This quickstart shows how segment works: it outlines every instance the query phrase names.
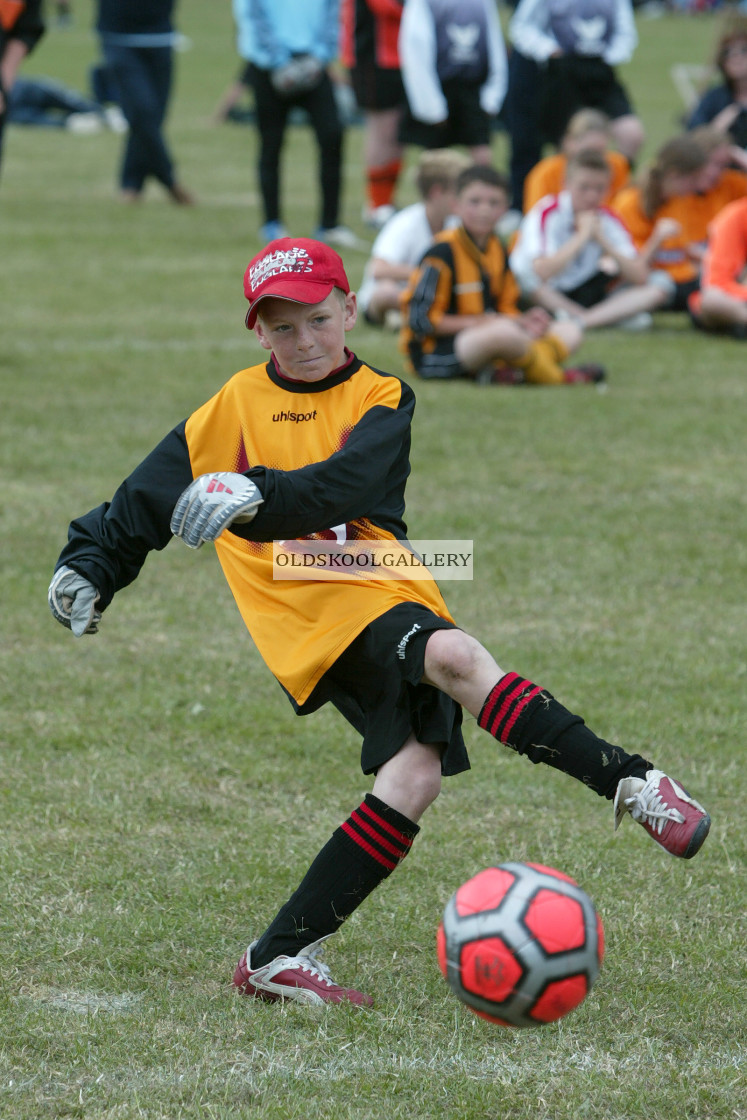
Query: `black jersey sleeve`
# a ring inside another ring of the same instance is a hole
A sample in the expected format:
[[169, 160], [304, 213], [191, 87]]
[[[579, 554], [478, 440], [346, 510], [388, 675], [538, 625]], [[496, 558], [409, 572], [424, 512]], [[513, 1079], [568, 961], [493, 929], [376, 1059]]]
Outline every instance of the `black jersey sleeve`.
[[257, 485], [265, 500], [250, 524], [232, 526], [231, 531], [246, 539], [265, 542], [280, 539], [294, 539], [364, 517], [395, 535], [404, 534], [404, 486], [409, 473], [410, 430], [415, 396], [405, 383], [399, 407], [374, 406], [356, 424], [343, 447], [325, 460], [288, 472], [260, 467], [245, 472]]
[[108, 605], [116, 592], [131, 583], [137, 576], [150, 550], [162, 550], [171, 539], [170, 518], [179, 496], [193, 480], [183, 422], [167, 435], [118, 488], [112, 499], [72, 522], [69, 528], [67, 544], [60, 555], [56, 568], [66, 564], [89, 579], [99, 591], [101, 610]]
[[423, 339], [435, 334], [435, 322], [443, 316], [444, 311], [453, 311], [453, 291], [454, 261], [452, 249], [448, 243], [438, 242], [432, 245], [423, 256], [414, 276], [406, 307], [406, 323], [409, 331], [414, 337]]

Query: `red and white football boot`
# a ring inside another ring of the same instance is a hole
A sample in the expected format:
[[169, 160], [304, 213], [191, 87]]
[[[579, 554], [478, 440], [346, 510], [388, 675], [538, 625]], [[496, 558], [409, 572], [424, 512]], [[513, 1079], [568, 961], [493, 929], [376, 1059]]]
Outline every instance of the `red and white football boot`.
[[690, 858], [698, 852], [709, 832], [711, 821], [705, 809], [686, 792], [678, 783], [666, 776], [662, 771], [654, 769], [647, 772], [645, 780], [633, 777], [621, 779], [614, 800], [615, 830], [627, 812], [642, 825], [652, 838], [673, 855], [683, 858]]
[[325, 937], [300, 950], [297, 956], [280, 955], [267, 964], [256, 969], [252, 967], [251, 956], [256, 941], [251, 944], [240, 959], [233, 977], [233, 984], [244, 994], [272, 1002], [279, 1000], [290, 1000], [309, 1005], [336, 1004], [347, 1002], [360, 1006], [370, 1006], [374, 1003], [370, 997], [354, 989], [344, 988], [331, 980], [328, 967], [317, 958]]

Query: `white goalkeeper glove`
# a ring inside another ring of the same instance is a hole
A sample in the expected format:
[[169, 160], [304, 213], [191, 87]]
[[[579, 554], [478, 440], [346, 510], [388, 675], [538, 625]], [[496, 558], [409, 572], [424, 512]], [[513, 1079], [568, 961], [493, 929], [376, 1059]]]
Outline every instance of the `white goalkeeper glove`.
[[171, 518], [170, 528], [173, 534], [181, 538], [188, 547], [197, 549], [206, 541], [213, 541], [233, 522], [247, 523], [253, 519], [263, 498], [257, 486], [242, 474], [231, 472], [215, 472], [200, 476], [191, 483], [178, 499]]
[[48, 591], [48, 600], [50, 608], [56, 620], [79, 637], [86, 633], [96, 634], [102, 615], [96, 608], [100, 593], [89, 580], [67, 566], [63, 566], [55, 573]]

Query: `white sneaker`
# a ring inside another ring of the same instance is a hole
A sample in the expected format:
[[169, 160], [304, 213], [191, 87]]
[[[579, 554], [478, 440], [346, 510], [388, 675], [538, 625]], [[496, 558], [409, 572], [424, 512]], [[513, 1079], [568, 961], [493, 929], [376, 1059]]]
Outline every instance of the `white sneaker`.
[[107, 105], [103, 111], [104, 119], [108, 128], [113, 132], [121, 134], [128, 132], [129, 126], [127, 121], [121, 109], [118, 105]]
[[378, 231], [397, 213], [396, 207], [391, 204], [387, 204], [376, 207], [370, 207], [364, 206], [362, 210], [362, 218], [366, 225]]
[[97, 112], [78, 112], [69, 114], [65, 122], [66, 129], [77, 135], [90, 135], [100, 132], [103, 127], [102, 117]]
[[636, 333], [648, 330], [653, 326], [653, 318], [650, 312], [642, 311], [620, 321], [615, 325], [620, 329]]
[[333, 227], [321, 227], [316, 230], [314, 238], [331, 246], [342, 248], [366, 250], [369, 248], [368, 244], [358, 237], [352, 230], [345, 226], [340, 225]]

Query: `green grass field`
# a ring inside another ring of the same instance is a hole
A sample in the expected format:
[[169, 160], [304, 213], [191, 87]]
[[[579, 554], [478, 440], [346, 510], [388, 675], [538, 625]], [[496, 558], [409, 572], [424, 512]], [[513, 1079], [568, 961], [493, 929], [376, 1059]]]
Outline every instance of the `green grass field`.
[[[692, 864], [671, 860], [630, 821], [613, 837], [611, 808], [556, 772], [530, 766], [467, 725], [473, 770], [445, 786], [408, 861], [351, 919], [328, 952], [336, 977], [376, 994], [374, 1011], [257, 1006], [231, 993], [235, 959], [297, 882], [308, 861], [365, 792], [357, 737], [332, 710], [298, 721], [252, 647], [209, 547], [196, 554], [172, 545], [108, 611], [98, 636], [77, 641], [53, 622], [44, 600], [69, 519], [100, 503], [168, 429], [261, 352], [243, 326], [242, 269], [259, 246], [252, 129], [208, 124], [209, 113], [237, 69], [229, 5], [183, 0], [180, 24], [193, 46], [181, 56], [169, 132], [184, 181], [201, 199], [195, 210], [175, 209], [154, 186], [141, 207], [122, 208], [113, 189], [121, 138], [10, 129], [0, 192], [1, 289], [2, 643], [0, 648], [2, 857], [0, 888], [0, 1120], [227, 1120], [245, 1116], [279, 1120], [563, 1120], [710, 1120], [747, 1117], [745, 1070], [745, 615], [744, 446], [747, 352], [738, 342], [700, 337], [676, 317], [661, 316], [650, 335], [602, 332], [585, 341], [582, 356], [609, 365], [609, 390], [529, 391], [419, 383], [407, 523], [414, 538], [474, 538], [476, 581], [443, 587], [456, 618], [494, 651], [501, 664], [538, 680], [607, 738], [650, 754], [704, 800], [713, 816], [712, 836]], [[607, 958], [592, 995], [566, 1020], [538, 1031], [513, 1033], [476, 1019], [450, 995], [435, 963], [435, 930], [443, 905], [461, 880], [504, 858], [558, 865], [589, 890], [606, 924]], [[672, 62], [703, 62], [716, 32], [713, 18], [669, 17], [640, 22], [641, 47], [626, 73], [653, 146], [674, 131], [682, 106], [668, 73]], [[74, 29], [51, 33], [25, 68], [82, 86], [95, 52], [88, 1], [76, 0]], [[285, 207], [292, 231], [308, 235], [316, 224], [315, 155], [306, 129], [295, 129], [286, 148]], [[348, 133], [344, 219], [361, 233], [361, 135]], [[395, 337], [359, 327], [354, 346], [375, 365], [400, 371]], [[366, 254], [352, 251], [345, 259], [357, 284]], [[505, 163], [505, 143], [496, 135], [496, 163]]]

